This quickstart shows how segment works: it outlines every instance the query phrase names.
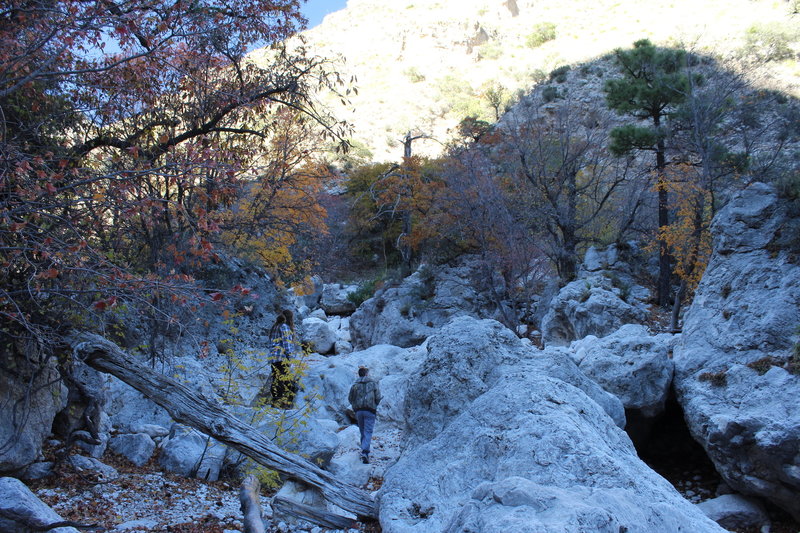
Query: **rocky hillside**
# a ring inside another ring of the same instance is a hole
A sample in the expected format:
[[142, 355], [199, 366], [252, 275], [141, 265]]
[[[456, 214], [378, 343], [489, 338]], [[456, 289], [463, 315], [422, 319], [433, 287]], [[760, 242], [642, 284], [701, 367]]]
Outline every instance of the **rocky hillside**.
[[347, 7], [326, 17], [322, 24], [302, 34], [314, 51], [321, 55], [344, 58], [339, 70], [348, 78], [355, 75], [358, 92], [350, 95], [350, 106], [342, 107], [338, 100], [330, 102], [341, 116], [355, 125], [354, 141], [365, 157], [378, 161], [399, 159], [402, 155], [402, 137], [408, 132], [431, 137], [415, 143], [414, 150], [427, 155], [438, 154], [450, 137], [452, 129], [462, 118], [471, 115], [494, 122], [507, 105], [547, 78], [552, 69], [568, 64], [576, 65], [599, 58], [617, 47], [629, 47], [634, 41], [645, 37], [662, 46], [680, 45], [710, 56], [751, 55], [773, 58], [769, 61], [772, 83], [791, 95], [800, 95], [797, 18], [790, 2], [738, 0], [711, 0], [697, 3], [688, 0], [599, 2], [508, 0], [501, 2], [485, 0], [349, 0]]

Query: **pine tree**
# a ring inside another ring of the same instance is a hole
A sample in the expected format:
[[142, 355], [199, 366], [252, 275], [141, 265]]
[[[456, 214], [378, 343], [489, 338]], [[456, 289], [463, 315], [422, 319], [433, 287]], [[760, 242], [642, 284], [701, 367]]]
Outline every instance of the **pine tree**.
[[[649, 121], [650, 125], [627, 124], [612, 130], [610, 149], [613, 154], [620, 156], [639, 150], [654, 151], [656, 160], [655, 165], [658, 195], [658, 227], [664, 229], [669, 223], [668, 189], [665, 182], [666, 152], [666, 134], [663, 123], [683, 100], [688, 91], [688, 81], [684, 68], [686, 55], [684, 51], [657, 48], [648, 39], [636, 41], [632, 50], [615, 50], [615, 57], [622, 77], [608, 80], [604, 88], [608, 107], [622, 114], [629, 115], [641, 121]], [[662, 238], [659, 243], [660, 254], [658, 288], [658, 302], [663, 306], [668, 304], [670, 288], [671, 261], [667, 251], [667, 244]]]

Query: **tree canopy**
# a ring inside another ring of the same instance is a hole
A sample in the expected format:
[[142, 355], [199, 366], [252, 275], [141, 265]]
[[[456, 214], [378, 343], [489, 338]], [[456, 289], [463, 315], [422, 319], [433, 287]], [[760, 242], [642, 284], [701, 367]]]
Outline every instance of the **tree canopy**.
[[[229, 209], [236, 206], [260, 171], [262, 182], [286, 183], [283, 165], [298, 165], [295, 161], [276, 162], [282, 157], [295, 158], [303, 149], [288, 152], [277, 149], [273, 137], [285, 124], [278, 109], [292, 109], [315, 125], [314, 133], [340, 140], [344, 125], [322, 112], [311, 96], [322, 86], [336, 91], [341, 82], [326, 60], [309, 54], [302, 44], [291, 49], [283, 42], [304, 24], [297, 0], [235, 0], [124, 2], [111, 0], [5, 3], [0, 11], [0, 106], [3, 130], [0, 139], [0, 313], [9, 333], [27, 331], [43, 339], [51, 330], [71, 322], [63, 317], [83, 317], [127, 301], [148, 305], [167, 297], [179, 301], [195, 288], [189, 264], [215, 258], [214, 242]], [[247, 54], [256, 46], [269, 46], [257, 59]]]

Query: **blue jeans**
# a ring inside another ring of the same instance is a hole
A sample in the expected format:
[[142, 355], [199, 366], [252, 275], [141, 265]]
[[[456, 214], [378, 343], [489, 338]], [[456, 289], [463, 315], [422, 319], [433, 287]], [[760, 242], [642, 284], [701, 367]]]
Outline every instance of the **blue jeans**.
[[361, 455], [368, 455], [370, 450], [370, 443], [376, 418], [375, 413], [365, 410], [359, 410], [355, 413], [361, 437], [360, 447], [361, 447]]

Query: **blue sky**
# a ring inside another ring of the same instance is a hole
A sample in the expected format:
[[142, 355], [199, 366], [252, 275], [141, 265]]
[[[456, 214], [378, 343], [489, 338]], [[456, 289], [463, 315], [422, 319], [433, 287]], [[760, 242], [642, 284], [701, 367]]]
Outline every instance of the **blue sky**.
[[301, 5], [301, 10], [306, 18], [308, 19], [308, 27], [312, 28], [320, 23], [323, 17], [327, 14], [344, 8], [346, 4], [346, 0], [309, 0]]

